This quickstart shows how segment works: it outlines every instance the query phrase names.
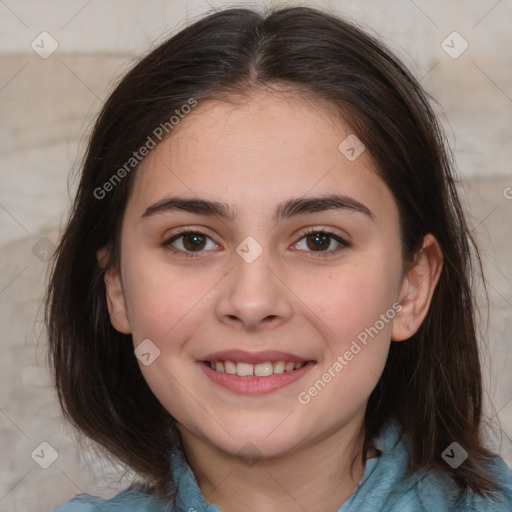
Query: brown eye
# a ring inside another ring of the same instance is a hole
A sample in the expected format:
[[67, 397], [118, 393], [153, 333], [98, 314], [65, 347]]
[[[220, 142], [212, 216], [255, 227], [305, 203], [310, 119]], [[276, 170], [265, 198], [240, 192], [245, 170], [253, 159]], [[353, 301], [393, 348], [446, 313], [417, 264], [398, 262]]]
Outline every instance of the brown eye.
[[314, 251], [318, 250], [322, 251], [328, 249], [331, 241], [329, 234], [320, 233], [316, 233], [311, 235], [307, 235], [306, 239], [308, 248]]
[[198, 233], [183, 235], [183, 245], [186, 250], [194, 251], [203, 249], [206, 244], [206, 237]]
[[[317, 229], [305, 233], [295, 247], [306, 252], [315, 252], [322, 256], [326, 256], [338, 253], [340, 251], [350, 246], [350, 244], [342, 238], [333, 233]], [[332, 248], [333, 243], [336, 245]], [[303, 242], [304, 239], [305, 245]]]
[[218, 248], [218, 247], [208, 235], [197, 231], [187, 230], [174, 235], [169, 239], [163, 243], [164, 247], [170, 250], [174, 253], [181, 253], [186, 256], [196, 256], [193, 253], [201, 254], [205, 249]]

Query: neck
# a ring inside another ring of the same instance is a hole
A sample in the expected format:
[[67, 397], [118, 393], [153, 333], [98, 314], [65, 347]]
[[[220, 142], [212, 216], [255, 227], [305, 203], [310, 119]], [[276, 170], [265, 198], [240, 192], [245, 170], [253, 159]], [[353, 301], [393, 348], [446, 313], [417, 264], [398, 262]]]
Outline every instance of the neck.
[[362, 460], [362, 439], [360, 435], [364, 419], [360, 416], [321, 439], [315, 439], [279, 457], [267, 458], [263, 457], [257, 460], [245, 460], [221, 450], [206, 440], [198, 437], [180, 425], [186, 455], [190, 466], [195, 475], [202, 493], [208, 503], [214, 503], [224, 512], [260, 512], [264, 510], [268, 512], [318, 512], [335, 511], [353, 494], [364, 471]]

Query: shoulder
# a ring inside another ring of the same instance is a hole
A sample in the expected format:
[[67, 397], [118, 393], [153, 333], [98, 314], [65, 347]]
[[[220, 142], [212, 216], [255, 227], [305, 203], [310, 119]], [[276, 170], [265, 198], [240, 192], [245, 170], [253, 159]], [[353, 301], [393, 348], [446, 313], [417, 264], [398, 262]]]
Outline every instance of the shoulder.
[[512, 471], [499, 456], [489, 460], [490, 468], [496, 481], [502, 489], [500, 492], [484, 497], [470, 491], [461, 493], [453, 480], [443, 471], [430, 468], [422, 468], [412, 473], [408, 472], [409, 452], [407, 444], [401, 436], [401, 427], [395, 422], [391, 422], [376, 440], [375, 445], [383, 454], [369, 464], [358, 493], [354, 497], [354, 505], [360, 501], [355, 508], [347, 506], [346, 510], [352, 512], [352, 510], [362, 511], [379, 510], [409, 512], [510, 512], [512, 508]]
[[499, 456], [488, 461], [496, 482], [501, 486], [501, 491], [485, 496], [481, 496], [469, 490], [461, 494], [456, 487], [453, 481], [444, 474], [438, 471], [428, 471], [419, 479], [414, 487], [414, 492], [425, 510], [441, 510], [440, 504], [446, 507], [446, 511], [455, 512], [508, 512], [512, 510], [512, 471]]
[[104, 499], [86, 494], [81, 494], [57, 508], [53, 512], [154, 512], [173, 512], [175, 509], [161, 501], [136, 489], [128, 489], [109, 499]]

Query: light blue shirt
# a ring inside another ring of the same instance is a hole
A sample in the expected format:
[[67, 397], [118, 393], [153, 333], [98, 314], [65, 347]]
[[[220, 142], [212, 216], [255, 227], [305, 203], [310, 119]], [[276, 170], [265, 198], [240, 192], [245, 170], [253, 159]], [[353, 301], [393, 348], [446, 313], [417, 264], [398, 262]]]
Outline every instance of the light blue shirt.
[[[364, 473], [355, 492], [336, 512], [512, 512], [512, 472], [500, 457], [493, 458], [492, 470], [496, 479], [506, 490], [501, 493], [485, 499], [471, 492], [467, 492], [459, 499], [457, 489], [446, 474], [424, 468], [406, 477], [406, 471], [409, 455], [404, 440], [399, 441], [400, 429], [398, 422], [392, 420], [374, 441], [374, 445], [381, 451], [381, 455], [366, 461]], [[221, 512], [218, 506], [206, 502], [198, 486], [197, 481], [190, 467], [178, 452], [171, 453], [170, 460], [177, 488], [176, 506], [172, 507], [135, 489], [125, 490], [108, 501], [85, 494], [81, 494], [58, 508], [53, 512]]]

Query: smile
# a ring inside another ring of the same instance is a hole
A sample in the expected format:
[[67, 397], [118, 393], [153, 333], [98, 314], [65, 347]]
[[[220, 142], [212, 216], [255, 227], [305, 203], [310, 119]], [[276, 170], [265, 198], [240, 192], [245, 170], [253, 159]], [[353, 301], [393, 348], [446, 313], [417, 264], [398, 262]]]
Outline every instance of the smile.
[[285, 372], [291, 372], [301, 368], [307, 363], [303, 361], [302, 362], [268, 361], [255, 364], [240, 362], [236, 362], [229, 360], [223, 361], [208, 361], [206, 362], [214, 371], [244, 377], [256, 376], [257, 377], [267, 377], [276, 374], [281, 374]]
[[259, 395], [269, 393], [285, 387], [300, 379], [316, 365], [316, 361], [303, 361], [299, 362], [289, 361], [268, 361], [254, 364], [229, 360], [210, 362], [205, 360], [196, 362], [212, 383], [237, 394], [248, 395]]

